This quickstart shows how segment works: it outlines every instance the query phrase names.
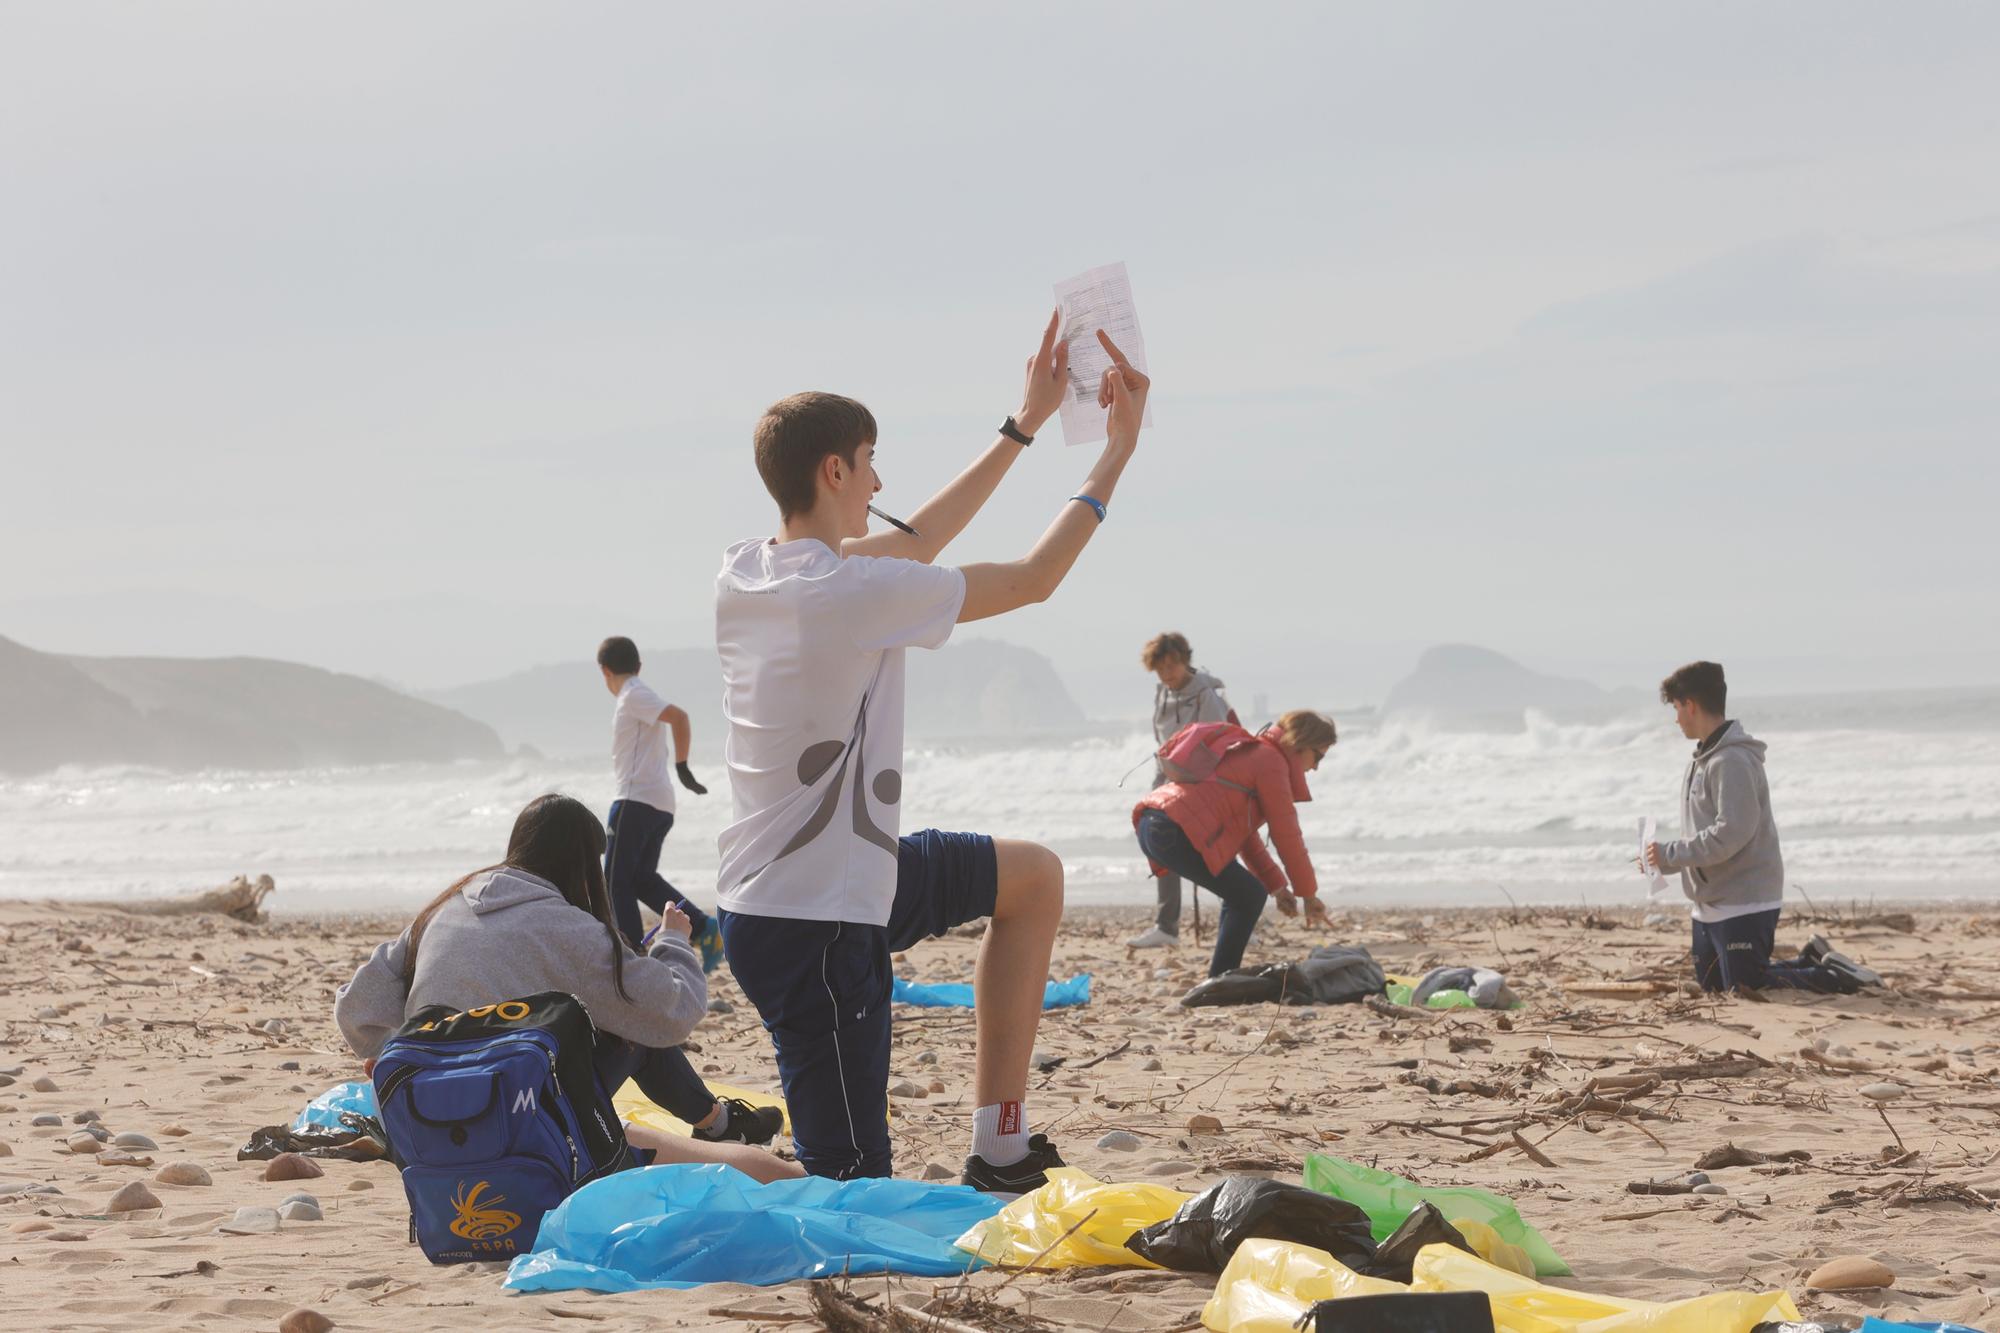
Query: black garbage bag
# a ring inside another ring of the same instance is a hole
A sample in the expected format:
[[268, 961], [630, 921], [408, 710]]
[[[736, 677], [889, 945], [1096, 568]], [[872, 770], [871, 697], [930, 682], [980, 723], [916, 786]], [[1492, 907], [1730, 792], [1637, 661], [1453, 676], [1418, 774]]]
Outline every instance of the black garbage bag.
[[1424, 1246], [1436, 1243], [1446, 1244], [1471, 1253], [1477, 1253], [1463, 1236], [1432, 1203], [1420, 1203], [1378, 1248], [1372, 1262], [1355, 1270], [1367, 1276], [1408, 1284], [1412, 1281], [1414, 1260]]
[[1152, 1262], [1178, 1271], [1220, 1273], [1242, 1240], [1264, 1238], [1294, 1242], [1327, 1251], [1343, 1263], [1359, 1271], [1376, 1253], [1367, 1213], [1352, 1203], [1294, 1185], [1256, 1177], [1233, 1176], [1188, 1201], [1170, 1218], [1134, 1233], [1126, 1247]]
[[1830, 1324], [1817, 1321], [1764, 1321], [1754, 1326], [1750, 1333], [1852, 1333], [1853, 1326], [1845, 1324]]
[[1290, 1005], [1356, 1003], [1367, 995], [1384, 993], [1386, 975], [1365, 948], [1327, 944], [1314, 949], [1303, 961], [1234, 969], [1200, 984], [1180, 1000], [1185, 1008], [1265, 1002], [1281, 1002]]
[[1495, 1333], [1490, 1300], [1484, 1292], [1419, 1293], [1370, 1295], [1320, 1301], [1310, 1310], [1315, 1333]]
[[351, 1112], [341, 1112], [341, 1128], [337, 1130], [321, 1127], [300, 1131], [281, 1125], [264, 1126], [253, 1130], [249, 1140], [237, 1153], [237, 1160], [267, 1160], [283, 1153], [295, 1153], [303, 1156], [358, 1161], [373, 1161], [393, 1157], [380, 1119]]

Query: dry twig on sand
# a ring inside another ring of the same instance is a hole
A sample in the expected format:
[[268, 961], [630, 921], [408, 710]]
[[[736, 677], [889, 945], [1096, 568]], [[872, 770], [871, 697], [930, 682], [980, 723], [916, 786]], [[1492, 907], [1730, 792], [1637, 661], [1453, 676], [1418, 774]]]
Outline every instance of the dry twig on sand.
[[213, 913], [252, 923], [264, 920], [261, 902], [276, 889], [270, 875], [259, 875], [254, 882], [243, 876], [238, 876], [228, 884], [194, 894], [170, 899], [128, 901], [114, 904], [117, 910], [132, 914], [149, 915], [183, 915]]

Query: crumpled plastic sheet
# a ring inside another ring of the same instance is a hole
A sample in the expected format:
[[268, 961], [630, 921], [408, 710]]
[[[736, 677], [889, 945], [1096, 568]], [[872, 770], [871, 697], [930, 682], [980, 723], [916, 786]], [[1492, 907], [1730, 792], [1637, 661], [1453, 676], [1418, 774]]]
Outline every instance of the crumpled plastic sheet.
[[[945, 1007], [974, 1008], [974, 989], [969, 983], [915, 983], [896, 976], [892, 981], [892, 998], [894, 1002], [929, 1008]], [[1063, 982], [1046, 982], [1043, 1003], [1044, 1010], [1085, 1005], [1090, 1002], [1092, 974], [1083, 973]]]
[[344, 1127], [340, 1115], [346, 1112], [379, 1119], [380, 1113], [373, 1084], [365, 1079], [335, 1085], [311, 1100], [296, 1116], [290, 1128], [296, 1133], [315, 1129], [339, 1131]]
[[1320, 1300], [1408, 1291], [1484, 1291], [1491, 1301], [1495, 1327], [1503, 1333], [1748, 1333], [1760, 1321], [1799, 1317], [1786, 1293], [1725, 1292], [1664, 1304], [1560, 1290], [1504, 1270], [1448, 1245], [1426, 1246], [1418, 1255], [1411, 1287], [1361, 1276], [1322, 1251], [1281, 1241], [1254, 1239], [1240, 1245], [1203, 1311], [1204, 1324], [1218, 1333], [1285, 1333]]
[[502, 1285], [513, 1291], [590, 1290], [612, 1292], [688, 1287], [717, 1282], [769, 1285], [798, 1279], [891, 1272], [920, 1276], [955, 1276], [981, 1264], [952, 1240], [997, 1211], [1001, 1202], [967, 1187], [891, 1179], [833, 1180], [811, 1177], [760, 1184], [727, 1165], [674, 1164], [617, 1173], [587, 1184], [543, 1217], [534, 1251], [515, 1257]]
[[1386, 1240], [1416, 1206], [1427, 1201], [1434, 1204], [1453, 1222], [1463, 1219], [1484, 1223], [1502, 1240], [1525, 1251], [1539, 1276], [1567, 1276], [1572, 1270], [1541, 1235], [1523, 1219], [1513, 1203], [1491, 1192], [1468, 1187], [1425, 1187], [1390, 1173], [1324, 1154], [1308, 1154], [1302, 1179], [1307, 1187], [1356, 1203], [1369, 1214], [1375, 1240]]
[[1050, 1169], [1049, 1183], [1013, 1201], [991, 1218], [967, 1229], [958, 1239], [959, 1247], [988, 1263], [1060, 1268], [1111, 1265], [1159, 1268], [1125, 1246], [1136, 1231], [1169, 1218], [1193, 1196], [1159, 1185], [1136, 1183], [1105, 1183], [1076, 1168]]

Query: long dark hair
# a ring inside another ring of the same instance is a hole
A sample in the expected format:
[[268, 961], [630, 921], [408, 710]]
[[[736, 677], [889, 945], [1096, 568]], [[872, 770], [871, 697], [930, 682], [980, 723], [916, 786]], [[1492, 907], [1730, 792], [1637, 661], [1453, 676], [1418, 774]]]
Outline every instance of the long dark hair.
[[621, 998], [630, 999], [623, 982], [624, 940], [616, 926], [603, 871], [606, 836], [602, 823], [588, 807], [571, 797], [553, 792], [533, 799], [516, 817], [503, 861], [469, 873], [440, 894], [418, 913], [410, 928], [406, 962], [406, 981], [413, 980], [417, 948], [434, 913], [476, 877], [505, 868], [517, 869], [551, 883], [570, 905], [590, 914], [604, 925], [610, 942], [610, 961], [615, 987]]

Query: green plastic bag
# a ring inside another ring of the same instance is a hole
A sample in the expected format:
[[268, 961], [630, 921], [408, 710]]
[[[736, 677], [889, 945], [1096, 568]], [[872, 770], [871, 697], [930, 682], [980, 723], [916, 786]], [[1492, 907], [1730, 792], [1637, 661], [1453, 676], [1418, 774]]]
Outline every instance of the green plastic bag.
[[[1425, 1007], [1438, 1010], [1477, 1008], [1476, 1003], [1466, 991], [1457, 989], [1444, 989], [1432, 993], [1427, 999]], [[1385, 996], [1394, 1004], [1411, 1005], [1414, 988], [1408, 985], [1392, 982], [1385, 987]]]
[[1573, 1272], [1540, 1234], [1524, 1221], [1514, 1203], [1487, 1191], [1466, 1187], [1428, 1188], [1393, 1174], [1328, 1155], [1308, 1154], [1302, 1178], [1308, 1188], [1349, 1201], [1367, 1212], [1376, 1242], [1384, 1241], [1419, 1203], [1434, 1203], [1447, 1218], [1470, 1218], [1487, 1224], [1506, 1242], [1522, 1247], [1533, 1261], [1538, 1276], [1568, 1276]]

